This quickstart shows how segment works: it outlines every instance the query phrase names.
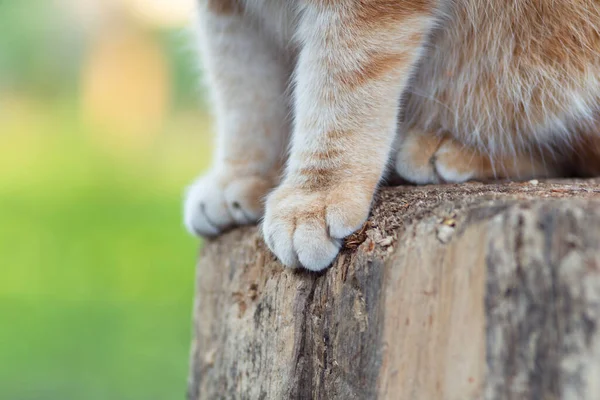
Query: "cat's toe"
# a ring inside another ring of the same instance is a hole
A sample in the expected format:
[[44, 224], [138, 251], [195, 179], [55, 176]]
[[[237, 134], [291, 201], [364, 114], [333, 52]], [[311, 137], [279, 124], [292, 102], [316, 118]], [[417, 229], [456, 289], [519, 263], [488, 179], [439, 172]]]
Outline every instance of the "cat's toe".
[[214, 236], [233, 226], [244, 225], [255, 223], [259, 220], [263, 213], [262, 199], [271, 187], [271, 183], [267, 180], [257, 176], [241, 177], [234, 177], [223, 174], [210, 174], [195, 181], [188, 189], [185, 200], [184, 209], [184, 224], [189, 232], [198, 236]]
[[308, 192], [284, 186], [275, 191], [267, 200], [266, 213], [263, 225], [263, 232], [266, 242], [271, 250], [285, 266], [293, 268], [301, 266], [309, 270], [318, 271], [325, 269], [332, 263], [339, 252], [344, 238], [360, 228], [368, 216], [370, 205], [370, 194], [356, 193], [349, 187], [344, 189], [340, 188], [315, 192]]
[[397, 174], [402, 178], [412, 183], [419, 184], [439, 183], [440, 179], [435, 170], [432, 158], [440, 145], [441, 139], [432, 135], [428, 135], [420, 132], [411, 132], [407, 133], [399, 145], [395, 157], [395, 169]]
[[236, 225], [243, 225], [256, 223], [262, 216], [264, 212], [264, 198], [273, 185], [271, 181], [262, 177], [252, 176], [231, 181], [226, 187], [224, 191], [224, 196], [227, 207]]
[[440, 181], [447, 183], [462, 183], [481, 176], [482, 165], [484, 161], [481, 156], [474, 151], [464, 148], [452, 140], [446, 140], [436, 152], [432, 160], [432, 164], [435, 170], [435, 174], [439, 177]]

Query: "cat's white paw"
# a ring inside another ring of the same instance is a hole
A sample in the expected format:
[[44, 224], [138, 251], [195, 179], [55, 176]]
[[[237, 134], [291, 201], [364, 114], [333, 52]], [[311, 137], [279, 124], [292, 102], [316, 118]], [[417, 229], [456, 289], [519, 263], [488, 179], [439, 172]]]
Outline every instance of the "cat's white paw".
[[257, 222], [263, 214], [263, 198], [272, 186], [271, 182], [265, 178], [254, 176], [237, 176], [225, 173], [211, 173], [196, 180], [187, 190], [184, 207], [184, 222], [187, 229], [190, 233], [200, 236], [214, 236], [233, 226], [251, 224]]
[[265, 240], [271, 250], [285, 266], [293, 268], [302, 267], [315, 271], [323, 270], [331, 264], [339, 252], [343, 239], [357, 230], [363, 225], [369, 214], [372, 195], [369, 191], [361, 191], [355, 186], [351, 185], [316, 191], [308, 191], [283, 185], [270, 194], [267, 200], [265, 217], [262, 228]]

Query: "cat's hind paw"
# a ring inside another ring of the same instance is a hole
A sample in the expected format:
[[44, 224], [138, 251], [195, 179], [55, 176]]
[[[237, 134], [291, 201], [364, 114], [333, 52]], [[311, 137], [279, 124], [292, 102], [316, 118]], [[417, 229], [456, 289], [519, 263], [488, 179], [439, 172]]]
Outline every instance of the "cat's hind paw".
[[417, 184], [444, 183], [460, 183], [472, 180], [478, 180], [485, 181], [494, 179], [507, 178], [521, 180], [536, 177], [554, 176], [559, 174], [559, 166], [550, 161], [546, 162], [535, 154], [526, 153], [509, 156], [492, 156], [473, 148], [464, 145], [449, 137], [443, 137], [416, 131], [409, 131], [400, 144], [395, 157], [395, 169], [399, 176], [410, 182]]

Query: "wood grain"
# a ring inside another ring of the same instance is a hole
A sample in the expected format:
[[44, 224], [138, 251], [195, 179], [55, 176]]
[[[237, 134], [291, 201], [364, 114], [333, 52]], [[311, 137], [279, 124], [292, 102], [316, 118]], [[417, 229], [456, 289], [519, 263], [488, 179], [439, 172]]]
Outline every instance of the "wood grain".
[[346, 247], [331, 269], [319, 274], [283, 269], [267, 250], [256, 228], [239, 228], [205, 244], [198, 266], [191, 365], [188, 393], [190, 399], [568, 399], [600, 399], [600, 180], [530, 182], [384, 188], [380, 193], [366, 227], [346, 241]]

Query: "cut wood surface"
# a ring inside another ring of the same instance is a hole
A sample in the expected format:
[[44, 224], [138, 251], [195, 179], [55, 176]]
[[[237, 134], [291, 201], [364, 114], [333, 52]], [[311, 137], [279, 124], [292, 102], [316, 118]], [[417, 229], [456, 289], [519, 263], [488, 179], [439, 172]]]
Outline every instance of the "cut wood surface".
[[239, 228], [205, 244], [198, 264], [191, 365], [188, 393], [190, 399], [438, 399], [447, 400], [492, 399], [600, 399], [600, 180], [556, 180], [539, 182], [426, 186], [383, 188], [377, 196], [371, 217], [362, 230], [348, 239], [340, 255], [331, 268], [320, 274], [284, 269], [268, 251], [256, 227]]

